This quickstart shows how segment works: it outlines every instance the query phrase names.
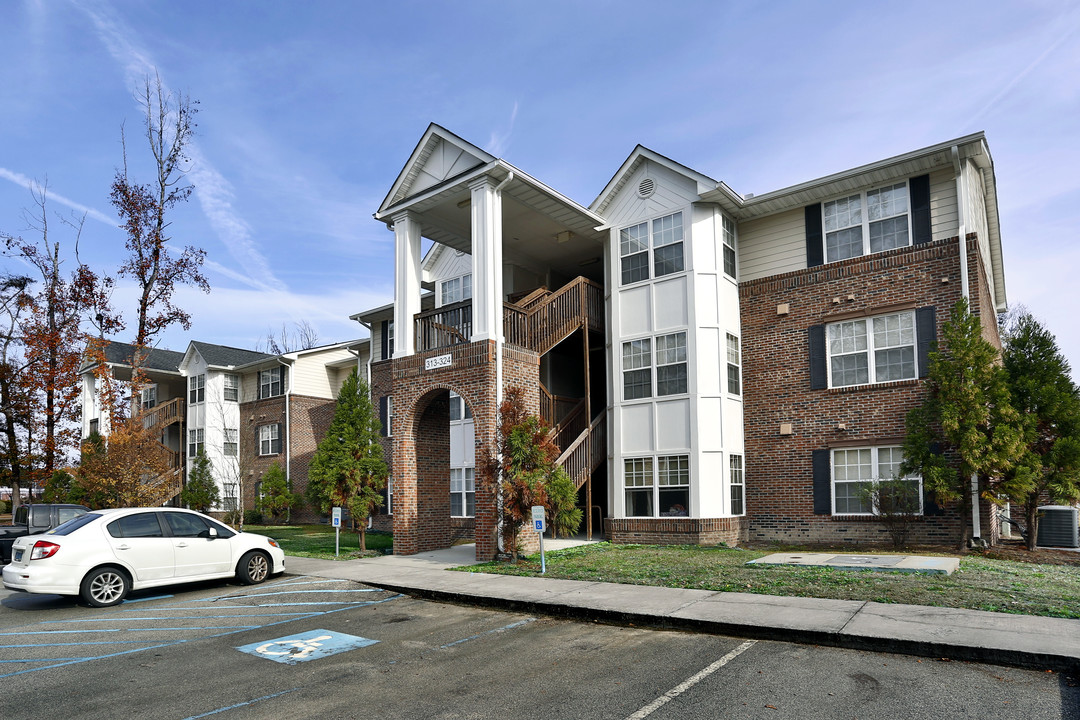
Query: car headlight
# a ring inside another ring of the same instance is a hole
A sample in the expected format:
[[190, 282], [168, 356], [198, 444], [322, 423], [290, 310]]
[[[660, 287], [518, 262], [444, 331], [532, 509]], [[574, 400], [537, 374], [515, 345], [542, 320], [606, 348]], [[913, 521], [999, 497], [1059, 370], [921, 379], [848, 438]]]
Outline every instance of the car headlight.
[[268, 543], [273, 547], [278, 548], [280, 548], [280, 545], [275, 540], [271, 538], [267, 538]]

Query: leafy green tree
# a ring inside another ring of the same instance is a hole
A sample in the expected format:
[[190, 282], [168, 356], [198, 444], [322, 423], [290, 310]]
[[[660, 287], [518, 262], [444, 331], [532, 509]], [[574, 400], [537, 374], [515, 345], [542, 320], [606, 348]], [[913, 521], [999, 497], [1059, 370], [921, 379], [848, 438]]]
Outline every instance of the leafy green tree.
[[926, 487], [941, 503], [957, 503], [961, 521], [957, 541], [957, 551], [965, 551], [970, 538], [972, 510], [970, 486], [972, 476], [978, 477], [979, 496], [995, 502], [1024, 491], [1031, 481], [1010, 472], [1023, 446], [1019, 415], [1011, 404], [1005, 373], [999, 362], [999, 352], [983, 337], [980, 320], [970, 312], [967, 300], [962, 298], [953, 308], [949, 319], [943, 327], [944, 346], [930, 352], [927, 399], [908, 413], [906, 420], [907, 431], [903, 446], [905, 459], [901, 472], [921, 474]]
[[576, 531], [581, 521], [581, 512], [575, 507], [576, 493], [572, 479], [555, 462], [560, 452], [550, 436], [550, 430], [541, 419], [526, 412], [523, 391], [517, 387], [507, 388], [506, 397], [499, 410], [497, 454], [488, 456], [484, 462], [483, 482], [486, 489], [501, 499], [499, 522], [509, 546], [513, 562], [517, 562], [518, 539], [522, 525], [531, 517], [531, 506], [544, 505], [555, 531], [566, 535]]
[[221, 501], [220, 492], [212, 473], [212, 462], [201, 450], [194, 460], [187, 482], [180, 495], [181, 501], [191, 509], [201, 512], [207, 512]]
[[257, 509], [265, 515], [270, 516], [275, 524], [279, 523], [300, 500], [300, 495], [292, 492], [285, 471], [278, 462], [274, 462], [262, 478], [261, 485], [261, 496], [257, 502]]
[[45, 503], [67, 503], [72, 502], [74, 479], [72, 475], [65, 471], [56, 469], [46, 481], [44, 485], [42, 498]]
[[1005, 327], [1004, 366], [1013, 403], [1023, 419], [1023, 447], [1012, 474], [1030, 481], [1024, 484], [1025, 491], [1013, 495], [1013, 499], [1022, 507], [1026, 521], [1028, 550], [1035, 550], [1038, 526], [1038, 508], [1046, 499], [1059, 504], [1080, 503], [1080, 392], [1071, 378], [1069, 363], [1062, 354], [1054, 336], [1035, 318], [1023, 310]]
[[354, 370], [341, 386], [335, 414], [326, 436], [319, 444], [309, 469], [307, 494], [311, 502], [325, 513], [329, 513], [333, 507], [343, 507], [348, 510], [359, 533], [361, 551], [366, 551], [366, 519], [382, 502], [382, 491], [386, 483], [388, 471], [379, 442], [381, 423], [371, 401], [369, 387]]

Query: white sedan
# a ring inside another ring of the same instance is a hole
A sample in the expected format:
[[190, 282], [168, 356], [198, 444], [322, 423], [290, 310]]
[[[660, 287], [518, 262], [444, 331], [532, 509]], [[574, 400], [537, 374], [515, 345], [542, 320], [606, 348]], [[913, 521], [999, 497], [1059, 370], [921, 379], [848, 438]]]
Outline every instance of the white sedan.
[[122, 602], [130, 590], [233, 577], [245, 584], [255, 584], [285, 570], [285, 555], [276, 541], [265, 536], [236, 531], [198, 512], [171, 508], [130, 508], [93, 511], [71, 520], [46, 533], [18, 538], [12, 547], [12, 561], [3, 568], [3, 584], [8, 590], [78, 596], [93, 607], [106, 607]]

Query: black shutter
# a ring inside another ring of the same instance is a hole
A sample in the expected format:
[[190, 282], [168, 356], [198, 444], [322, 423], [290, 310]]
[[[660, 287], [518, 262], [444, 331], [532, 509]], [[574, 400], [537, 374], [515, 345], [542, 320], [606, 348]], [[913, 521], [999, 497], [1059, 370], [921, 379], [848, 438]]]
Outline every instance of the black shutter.
[[822, 229], [822, 205], [818, 204], [806, 206], [804, 210], [805, 214], [806, 242], [807, 264], [808, 268], [824, 265], [824, 251]]
[[815, 325], [808, 328], [808, 339], [810, 370], [810, 389], [826, 389], [828, 382], [826, 364], [825, 325]]
[[830, 515], [832, 511], [831, 484], [830, 449], [817, 449], [812, 452], [813, 482], [813, 513], [820, 515]]
[[379, 417], [381, 425], [381, 437], [389, 437], [388, 428], [388, 396], [384, 396], [379, 399]]
[[278, 438], [276, 447], [271, 447], [273, 454], [280, 454], [282, 451], [283, 443], [285, 442], [284, 431], [284, 425], [281, 423], [277, 423], [278, 433], [277, 431]]
[[283, 366], [279, 366], [280, 374], [279, 373], [280, 380], [280, 384], [281, 394], [283, 395], [287, 393], [287, 367]]
[[930, 191], [929, 175], [923, 175], [909, 179], [909, 188], [911, 209], [912, 235], [914, 245], [929, 243], [932, 239], [931, 224]]
[[924, 484], [923, 491], [923, 512], [924, 516], [940, 516], [944, 515], [944, 510], [935, 500], [934, 494], [926, 489]]
[[928, 376], [929, 366], [929, 354], [936, 342], [936, 310], [934, 306], [919, 308], [915, 311], [917, 341], [917, 352], [919, 368], [919, 377], [924, 378]]
[[390, 355], [390, 351], [388, 341], [388, 329], [389, 321], [385, 320], [381, 322], [380, 330], [381, 334], [381, 360], [389, 359]]

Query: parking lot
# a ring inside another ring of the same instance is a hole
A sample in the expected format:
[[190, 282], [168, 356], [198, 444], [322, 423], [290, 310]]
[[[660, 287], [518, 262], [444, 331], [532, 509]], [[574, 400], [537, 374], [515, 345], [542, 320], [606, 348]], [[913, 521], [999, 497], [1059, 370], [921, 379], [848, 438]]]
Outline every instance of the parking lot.
[[839, 717], [939, 718], [943, 717], [1058, 718], [1080, 712], [1080, 690], [1059, 674], [696, 634], [600, 625], [418, 600], [346, 581], [286, 575], [256, 587], [213, 582], [134, 594], [118, 607], [95, 610], [58, 597], [0, 592], [0, 673], [4, 718], [58, 717], [247, 718], [276, 716], [413, 718], [566, 717], [594, 718]]

